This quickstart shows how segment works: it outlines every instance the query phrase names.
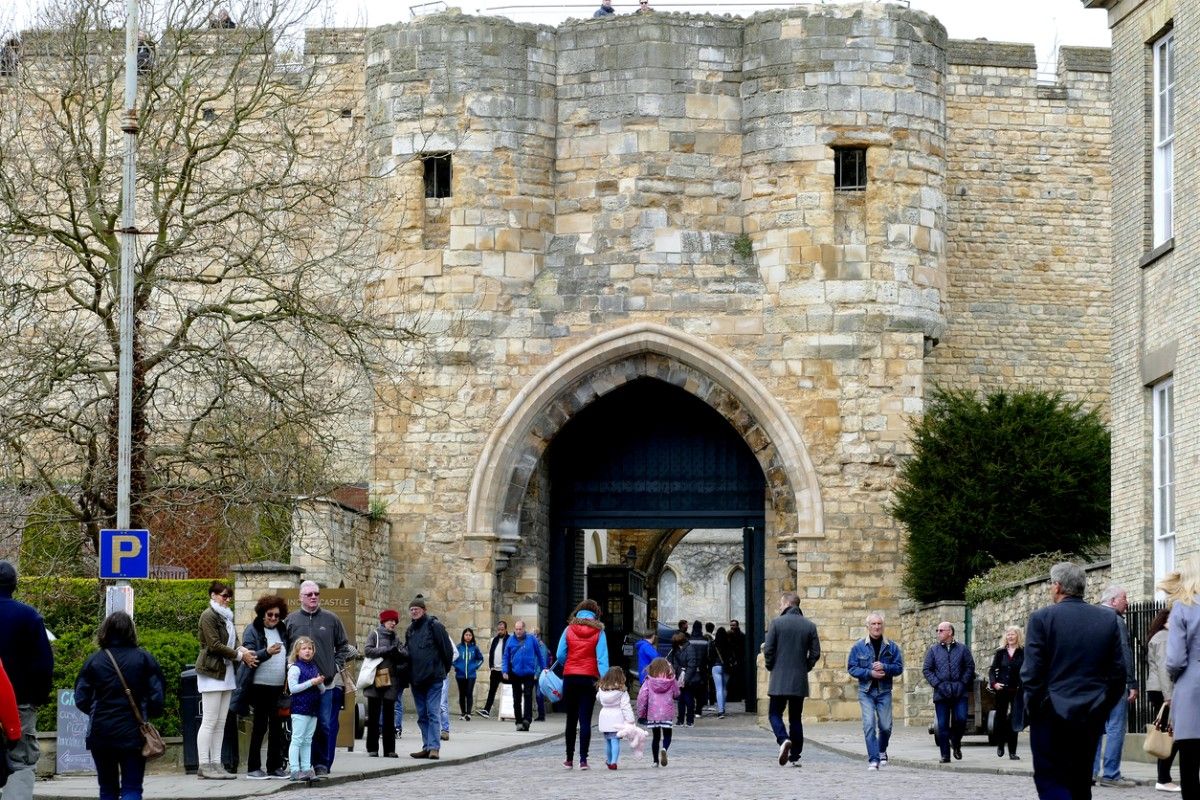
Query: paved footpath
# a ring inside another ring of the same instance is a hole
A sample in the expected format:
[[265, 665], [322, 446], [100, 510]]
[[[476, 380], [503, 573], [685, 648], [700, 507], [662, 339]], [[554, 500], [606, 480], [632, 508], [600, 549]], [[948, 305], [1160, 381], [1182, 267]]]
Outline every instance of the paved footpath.
[[[416, 797], [425, 800], [468, 796], [474, 800], [559, 800], [563, 798], [718, 799], [815, 800], [1034, 800], [1035, 795], [1025, 735], [1020, 738], [1021, 761], [997, 759], [993, 748], [969, 739], [962, 760], [939, 766], [932, 738], [923, 728], [897, 726], [889, 749], [893, 764], [877, 772], [867, 771], [859, 723], [851, 721], [806, 725], [808, 740], [801, 768], [779, 767], [773, 737], [746, 714], [732, 713], [724, 721], [705, 716], [692, 729], [676, 729], [668, 768], [651, 767], [648, 756], [639, 760], [625, 749], [618, 772], [605, 770], [603, 737], [593, 730], [591, 771], [563, 770], [562, 715], [553, 715], [526, 733], [515, 731], [511, 723], [477, 718], [471, 724], [455, 721], [452, 739], [444, 745], [441, 762], [366, 758], [359, 742], [355, 752], [339, 752], [332, 778], [307, 785], [278, 781], [206, 781], [166, 769], [147, 776], [145, 796], [150, 800], [236, 800], [278, 794], [285, 798], [307, 796], [319, 800]], [[1153, 790], [1153, 765], [1126, 760], [1123, 771], [1144, 784], [1130, 789], [1095, 788], [1095, 800], [1165, 800], [1173, 795]], [[97, 796], [94, 776], [62, 776], [36, 782], [34, 800], [78, 800]], [[417, 743], [405, 736], [398, 749], [404, 753]]]

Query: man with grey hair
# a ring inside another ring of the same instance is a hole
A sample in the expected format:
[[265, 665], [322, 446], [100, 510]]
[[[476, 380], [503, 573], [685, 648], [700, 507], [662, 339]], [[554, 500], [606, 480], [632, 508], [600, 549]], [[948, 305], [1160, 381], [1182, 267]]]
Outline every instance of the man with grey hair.
[[883, 636], [884, 618], [880, 612], [872, 612], [865, 618], [867, 636], [856, 641], [850, 650], [847, 661], [848, 672], [859, 681], [858, 691], [864, 735], [868, 757], [868, 769], [877, 770], [888, 763], [887, 749], [892, 729], [892, 688], [893, 678], [903, 673], [903, 659], [899, 645]]
[[1042, 800], [1086, 800], [1091, 797], [1091, 766], [1110, 708], [1125, 692], [1125, 667], [1121, 635], [1115, 613], [1084, 603], [1085, 576], [1080, 566], [1067, 562], [1054, 565], [1049, 575], [1052, 604], [1033, 613], [1028, 622], [1021, 678], [1026, 697], [1026, 713], [1030, 726], [1030, 741], [1036, 790]]
[[1137, 679], [1134, 667], [1129, 631], [1123, 616], [1128, 606], [1127, 592], [1122, 586], [1110, 585], [1102, 593], [1098, 605], [1115, 613], [1117, 618], [1122, 640], [1122, 651], [1124, 656], [1127, 695], [1113, 704], [1106, 722], [1104, 739], [1097, 749], [1093, 766], [1093, 775], [1101, 786], [1128, 788], [1134, 786], [1135, 782], [1121, 775], [1120, 768], [1123, 746], [1127, 725], [1128, 706], [1137, 700]]
[[324, 677], [325, 690], [321, 695], [316, 730], [312, 744], [312, 763], [315, 774], [320, 777], [329, 774], [336, 751], [336, 742], [339, 726], [338, 716], [344, 703], [345, 690], [339, 678], [339, 670], [357, 654], [340, 619], [333, 613], [320, 607], [320, 586], [314, 581], [306, 580], [300, 585], [299, 591], [301, 608], [290, 613], [286, 620], [287, 629], [293, 641], [302, 635], [312, 639], [317, 647], [314, 657], [319, 673]]
[[[788, 763], [799, 768], [803, 744], [802, 714], [804, 699], [809, 693], [808, 673], [815, 665], [820, 656], [820, 645], [816, 625], [802, 615], [797, 594], [793, 592], [786, 592], [781, 596], [778, 617], [771, 622], [762, 649], [766, 668], [770, 673], [768, 689], [769, 702], [768, 719], [779, 745], [778, 762], [781, 767]], [[786, 706], [788, 713], [788, 727], [784, 726], [782, 715]]]

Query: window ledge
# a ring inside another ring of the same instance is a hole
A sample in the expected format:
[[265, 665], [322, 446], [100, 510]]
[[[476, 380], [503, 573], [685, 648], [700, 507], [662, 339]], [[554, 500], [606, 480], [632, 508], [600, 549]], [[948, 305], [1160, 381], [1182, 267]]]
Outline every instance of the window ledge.
[[1174, 236], [1148, 252], [1139, 260], [1139, 267], [1144, 268], [1149, 266], [1167, 253], [1172, 251], [1174, 247]]

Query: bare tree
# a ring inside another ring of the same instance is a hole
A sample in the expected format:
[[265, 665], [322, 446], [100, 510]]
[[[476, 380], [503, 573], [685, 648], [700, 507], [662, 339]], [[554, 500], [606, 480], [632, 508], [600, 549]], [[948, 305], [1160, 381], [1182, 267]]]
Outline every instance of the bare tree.
[[[364, 472], [353, 467], [367, 440], [374, 378], [386, 373], [393, 383], [420, 343], [419, 324], [399, 319], [369, 302], [369, 288], [378, 278], [385, 180], [370, 176], [360, 125], [339, 111], [356, 93], [344, 74], [300, 54], [293, 36], [313, 20], [318, 0], [270, 0], [235, 9], [236, 29], [209, 28], [210, 3], [197, 0], [155, 0], [145, 5], [141, 26], [148, 32], [139, 67], [137, 222], [140, 245], [136, 273], [132, 474], [134, 526], [173, 504], [214, 504], [228, 510], [278, 506]], [[124, 0], [50, 0], [37, 30], [23, 34], [17, 74], [0, 81], [0, 464], [1, 480], [57, 496], [87, 540], [115, 519], [115, 491], [119, 244]]]

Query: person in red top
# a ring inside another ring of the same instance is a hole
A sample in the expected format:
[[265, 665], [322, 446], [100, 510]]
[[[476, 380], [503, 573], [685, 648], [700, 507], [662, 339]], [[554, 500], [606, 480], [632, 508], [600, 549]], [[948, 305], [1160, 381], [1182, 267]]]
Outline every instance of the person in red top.
[[[7, 758], [7, 748], [21, 739], [22, 730], [18, 708], [13, 688], [1, 661], [0, 663], [0, 726], [5, 740], [6, 749], [0, 755]], [[7, 770], [3, 776], [7, 779]]]
[[603, 625], [599, 620], [600, 608], [594, 600], [585, 599], [577, 606], [560, 639], [556, 652], [558, 663], [564, 664], [563, 679], [563, 702], [567, 708], [566, 729], [566, 760], [562, 763], [565, 768], [572, 769], [576, 739], [576, 731], [578, 726], [580, 770], [588, 769], [587, 757], [590, 743], [591, 726], [596, 697], [596, 682], [609, 668], [608, 650]]

